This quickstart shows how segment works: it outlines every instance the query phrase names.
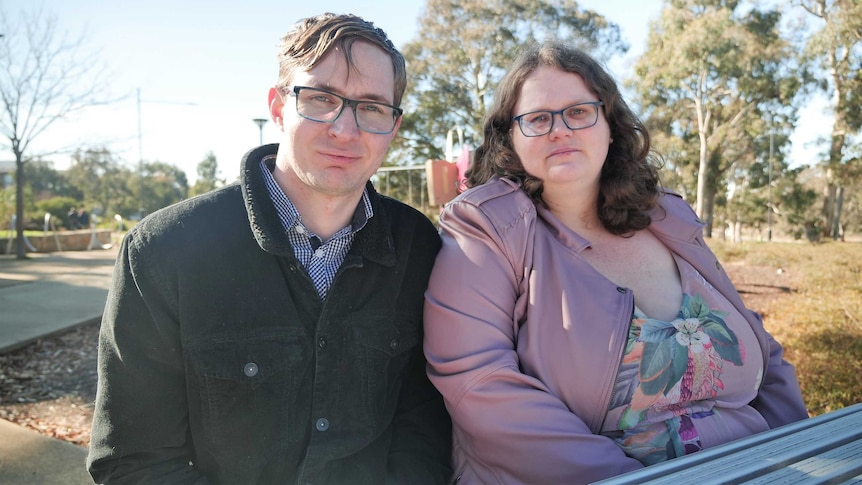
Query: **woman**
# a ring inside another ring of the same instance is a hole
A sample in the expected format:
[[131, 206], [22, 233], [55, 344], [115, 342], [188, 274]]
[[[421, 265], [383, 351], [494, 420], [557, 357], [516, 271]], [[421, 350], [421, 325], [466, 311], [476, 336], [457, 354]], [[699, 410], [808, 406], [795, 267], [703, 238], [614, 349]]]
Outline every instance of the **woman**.
[[430, 378], [443, 395], [454, 424], [454, 463], [459, 484], [579, 483], [599, 480], [808, 417], [793, 367], [782, 360], [782, 348], [766, 333], [758, 316], [747, 308], [702, 238], [702, 225], [683, 198], [660, 189], [656, 168], [650, 163], [649, 135], [621, 97], [614, 80], [587, 54], [553, 42], [527, 50], [502, 80], [484, 124], [485, 139], [468, 174], [469, 189], [446, 207], [439, 222], [443, 241], [426, 295], [425, 342]]

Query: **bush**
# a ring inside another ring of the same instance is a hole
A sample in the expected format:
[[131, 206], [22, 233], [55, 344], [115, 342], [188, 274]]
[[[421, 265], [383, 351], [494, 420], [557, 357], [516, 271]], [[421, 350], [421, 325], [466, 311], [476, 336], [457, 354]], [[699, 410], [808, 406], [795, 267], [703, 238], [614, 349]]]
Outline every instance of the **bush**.
[[55, 220], [55, 226], [58, 228], [70, 228], [69, 217], [69, 212], [79, 204], [76, 200], [70, 197], [51, 197], [53, 198], [43, 200], [36, 203], [37, 210], [43, 219], [45, 213], [50, 213]]

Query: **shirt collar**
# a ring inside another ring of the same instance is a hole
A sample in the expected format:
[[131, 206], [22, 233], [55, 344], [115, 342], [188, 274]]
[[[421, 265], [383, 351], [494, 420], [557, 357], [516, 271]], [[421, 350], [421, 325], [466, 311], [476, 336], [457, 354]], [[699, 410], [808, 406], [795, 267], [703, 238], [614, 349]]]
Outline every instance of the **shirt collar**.
[[[293, 203], [278, 185], [272, 173], [275, 167], [275, 154], [261, 158], [260, 166], [268, 192], [275, 206], [284, 229], [289, 230], [298, 224], [302, 224], [301, 216]], [[351, 218], [351, 233], [355, 234], [363, 228], [374, 214], [367, 187], [363, 191], [362, 196]]]

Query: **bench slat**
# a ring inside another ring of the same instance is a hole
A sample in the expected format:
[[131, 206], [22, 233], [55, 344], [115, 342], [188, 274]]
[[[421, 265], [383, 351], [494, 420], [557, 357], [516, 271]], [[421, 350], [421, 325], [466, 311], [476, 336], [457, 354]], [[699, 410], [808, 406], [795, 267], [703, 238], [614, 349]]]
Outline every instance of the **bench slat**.
[[815, 483], [849, 483], [862, 475], [862, 403], [769, 431], [632, 472], [600, 482], [605, 485], [644, 484], [715, 483], [804, 483], [811, 479]]

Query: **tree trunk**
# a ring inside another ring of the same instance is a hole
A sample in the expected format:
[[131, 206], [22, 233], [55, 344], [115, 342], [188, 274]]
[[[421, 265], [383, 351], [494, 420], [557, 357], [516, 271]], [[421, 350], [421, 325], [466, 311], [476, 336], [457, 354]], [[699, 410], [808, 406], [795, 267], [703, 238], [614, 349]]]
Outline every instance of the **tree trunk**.
[[843, 202], [844, 187], [837, 187], [833, 207], [831, 233], [832, 240], [837, 240], [842, 239], [841, 228], [841, 224], [840, 224]]
[[711, 238], [714, 221], [714, 210], [716, 190], [714, 184], [707, 184], [705, 189], [703, 213], [700, 217], [705, 224], [704, 229], [704, 237]]
[[24, 164], [21, 153], [15, 150], [16, 164], [16, 253], [16, 259], [26, 259], [26, 252], [24, 234], [24, 169]]

